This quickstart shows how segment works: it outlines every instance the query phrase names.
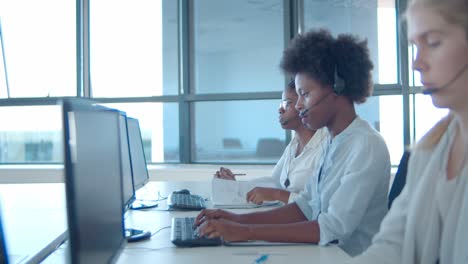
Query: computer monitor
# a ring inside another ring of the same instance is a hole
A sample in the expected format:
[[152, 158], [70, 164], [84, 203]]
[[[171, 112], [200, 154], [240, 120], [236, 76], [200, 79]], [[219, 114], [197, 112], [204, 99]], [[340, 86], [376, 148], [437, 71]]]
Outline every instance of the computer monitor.
[[123, 197], [123, 204], [125, 209], [134, 201], [135, 197], [135, 192], [134, 188], [130, 154], [128, 134], [127, 127], [127, 118], [125, 112], [120, 112], [119, 121], [120, 136], [121, 152], [122, 174], [123, 192], [122, 199]]
[[133, 228], [128, 227], [125, 222], [126, 215], [130, 207], [135, 199], [135, 192], [134, 188], [132, 170], [131, 163], [131, 159], [128, 134], [127, 121], [127, 117], [125, 112], [120, 112], [119, 122], [120, 136], [121, 153], [122, 173], [123, 193], [122, 198], [122, 202], [124, 206], [124, 215], [123, 215], [125, 227], [125, 236], [128, 242], [134, 242], [151, 238], [151, 232]]
[[63, 100], [64, 152], [65, 180], [69, 237], [69, 263], [111, 263], [115, 262], [125, 244], [123, 216], [122, 179], [122, 152], [120, 142], [119, 112], [96, 106], [91, 106], [87, 102], [70, 100]]
[[149, 177], [147, 167], [146, 159], [143, 146], [141, 131], [138, 119], [130, 117], [127, 117], [128, 125], [128, 130], [130, 149], [133, 174], [134, 180], [134, 186], [136, 191], [141, 188], [149, 181]]
[[[132, 171], [135, 191], [142, 188], [148, 181], [149, 179], [146, 160], [143, 146], [141, 132], [139, 124], [138, 119], [129, 117], [127, 117], [128, 135], [130, 151], [132, 167]], [[157, 201], [151, 201], [138, 199], [131, 204], [130, 208], [134, 210], [150, 209], [158, 206]]]

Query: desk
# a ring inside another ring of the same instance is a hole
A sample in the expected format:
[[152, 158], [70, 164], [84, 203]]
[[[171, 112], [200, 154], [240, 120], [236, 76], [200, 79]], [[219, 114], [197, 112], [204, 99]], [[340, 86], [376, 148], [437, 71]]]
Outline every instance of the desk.
[[[231, 246], [204, 247], [192, 248], [177, 248], [170, 241], [170, 227], [172, 217], [196, 216], [199, 212], [193, 211], [166, 211], [166, 204], [164, 200], [155, 210], [139, 211], [131, 211], [126, 221], [126, 226], [148, 230], [153, 233], [157, 230], [161, 230], [149, 240], [127, 244], [121, 254], [117, 262], [118, 264], [155, 263], [220, 263], [224, 264], [237, 263], [251, 263], [262, 254], [269, 254], [268, 263], [296, 263], [308, 261], [315, 263], [341, 263], [351, 258], [336, 246], [321, 247], [316, 245], [261, 246], [239, 246], [235, 247]], [[157, 199], [159, 190], [160, 195], [165, 197], [173, 191], [185, 188], [189, 189], [192, 193], [201, 195], [205, 197], [210, 197], [210, 182], [149, 182], [138, 194], [138, 198]], [[61, 247], [42, 263], [63, 264], [66, 252], [66, 245]], [[272, 208], [258, 208], [256, 209], [236, 209], [235, 212], [252, 212], [252, 210], [268, 210]]]
[[0, 184], [0, 199], [2, 210], [2, 221], [3, 219], [8, 252], [11, 263], [38, 263], [54, 250], [66, 237], [67, 223], [66, 217], [65, 188], [64, 183], [60, 184]]

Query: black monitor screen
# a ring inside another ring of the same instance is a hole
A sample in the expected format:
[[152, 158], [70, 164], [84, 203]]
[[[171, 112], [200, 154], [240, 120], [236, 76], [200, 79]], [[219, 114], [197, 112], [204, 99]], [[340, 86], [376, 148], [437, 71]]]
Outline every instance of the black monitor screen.
[[120, 129], [121, 155], [122, 170], [123, 194], [123, 203], [126, 208], [134, 199], [134, 191], [132, 175], [131, 160], [130, 154], [128, 137], [127, 128], [127, 119], [125, 114], [121, 112], [119, 123]]
[[65, 178], [67, 193], [67, 197], [69, 232], [72, 263], [110, 263], [114, 262], [125, 242], [123, 221], [121, 149], [120, 145], [121, 141], [119, 123], [120, 114], [116, 111], [75, 111], [69, 112], [65, 111], [64, 115], [65, 147]]
[[139, 123], [137, 119], [128, 117], [127, 119], [128, 125], [128, 132], [130, 149], [132, 166], [134, 181], [134, 185], [135, 191], [142, 187], [147, 183], [149, 178], [142, 140], [142, 138]]

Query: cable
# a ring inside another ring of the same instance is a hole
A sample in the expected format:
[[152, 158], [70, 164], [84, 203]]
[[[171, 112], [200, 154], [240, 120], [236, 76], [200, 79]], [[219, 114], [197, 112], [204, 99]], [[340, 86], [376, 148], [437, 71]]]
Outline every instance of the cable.
[[158, 191], [158, 200], [165, 200], [169, 197], [165, 196], [167, 197], [164, 197], [160, 195], [160, 191]]
[[151, 234], [151, 238], [152, 237], [158, 233], [163, 230], [172, 227], [170, 226], [166, 226], [164, 227], [163, 227], [159, 229], [153, 233]]
[[167, 195], [166, 197], [160, 195], [160, 191], [158, 191], [158, 195], [157, 199], [142, 199], [140, 198], [135, 200], [142, 201], [158, 202], [161, 201], [166, 200], [168, 199]]

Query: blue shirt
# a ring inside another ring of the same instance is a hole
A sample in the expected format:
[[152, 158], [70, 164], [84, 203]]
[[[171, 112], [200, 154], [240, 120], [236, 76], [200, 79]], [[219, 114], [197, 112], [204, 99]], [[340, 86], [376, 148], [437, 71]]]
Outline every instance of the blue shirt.
[[340, 247], [350, 255], [354, 256], [361, 253], [370, 245], [372, 237], [378, 232], [380, 224], [387, 211], [388, 197], [387, 197], [391, 171], [390, 156], [386, 145], [381, 135], [365, 121], [357, 117], [348, 127], [333, 138], [329, 135], [323, 142], [322, 146], [324, 155], [319, 166], [310, 177], [305, 190], [295, 201], [308, 220], [317, 220], [320, 228], [320, 245], [325, 245], [337, 242]]

